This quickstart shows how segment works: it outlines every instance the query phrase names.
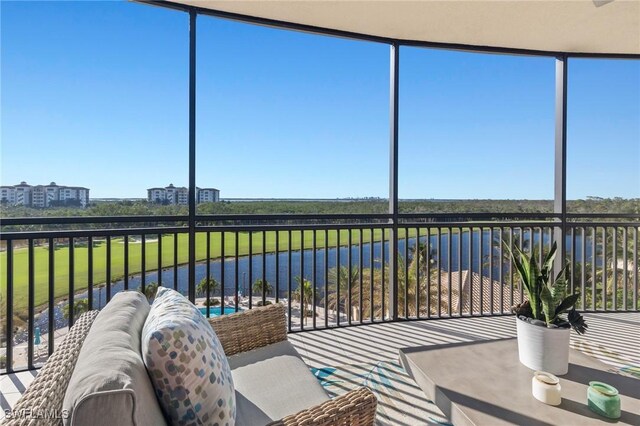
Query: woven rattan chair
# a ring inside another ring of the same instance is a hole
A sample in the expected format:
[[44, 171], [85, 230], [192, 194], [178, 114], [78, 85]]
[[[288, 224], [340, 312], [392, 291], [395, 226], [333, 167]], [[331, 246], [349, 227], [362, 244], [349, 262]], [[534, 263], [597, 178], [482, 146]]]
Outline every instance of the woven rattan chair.
[[[276, 304], [258, 308], [243, 312], [211, 318], [209, 322], [219, 338], [227, 356], [256, 349], [282, 341], [287, 340], [286, 309], [283, 304]], [[361, 387], [319, 405], [304, 410], [271, 423], [270, 425], [292, 426], [297, 425], [313, 425], [326, 426], [331, 425], [358, 426], [374, 424], [377, 405], [377, 400], [374, 394], [366, 387]]]

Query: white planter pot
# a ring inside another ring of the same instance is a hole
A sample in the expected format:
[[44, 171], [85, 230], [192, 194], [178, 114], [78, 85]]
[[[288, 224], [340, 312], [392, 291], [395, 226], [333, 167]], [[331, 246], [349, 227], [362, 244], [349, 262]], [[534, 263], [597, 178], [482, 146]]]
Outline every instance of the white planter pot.
[[545, 371], [557, 375], [565, 375], [568, 371], [569, 344], [570, 336], [570, 328], [548, 328], [531, 324], [516, 317], [518, 345], [519, 359], [522, 364], [533, 370]]

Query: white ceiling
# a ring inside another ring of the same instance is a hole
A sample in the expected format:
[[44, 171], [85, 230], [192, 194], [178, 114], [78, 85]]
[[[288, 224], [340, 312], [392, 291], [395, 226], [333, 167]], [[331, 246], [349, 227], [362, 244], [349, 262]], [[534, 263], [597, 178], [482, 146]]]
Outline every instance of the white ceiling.
[[172, 0], [176, 3], [244, 15], [407, 41], [420, 41], [543, 51], [594, 54], [640, 54], [640, 0], [497, 0], [493, 1], [477, 0], [429, 0], [407, 1], [401, 0], [379, 1], [361, 0], [339, 1], [332, 0], [294, 1], [265, 0], [261, 1]]

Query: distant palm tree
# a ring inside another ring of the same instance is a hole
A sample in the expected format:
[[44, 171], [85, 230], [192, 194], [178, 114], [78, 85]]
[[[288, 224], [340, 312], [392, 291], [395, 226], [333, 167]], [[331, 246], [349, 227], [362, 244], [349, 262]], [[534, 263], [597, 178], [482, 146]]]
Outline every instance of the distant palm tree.
[[[88, 299], [79, 299], [74, 301], [74, 305], [73, 312], [74, 319], [77, 319], [79, 316], [88, 311]], [[70, 309], [68, 304], [63, 307], [62, 313], [65, 319], [69, 319]]]
[[[423, 244], [417, 244], [410, 248], [407, 259], [401, 256], [398, 257], [398, 269], [397, 273], [398, 279], [398, 314], [407, 317], [422, 315], [427, 314], [426, 300], [427, 288], [429, 288], [429, 304], [431, 313], [437, 313], [438, 299], [437, 277], [438, 271], [437, 263], [433, 257], [435, 253]], [[440, 300], [440, 308], [441, 312], [447, 311], [450, 301], [441, 297]], [[416, 298], [419, 302], [420, 306], [420, 312], [416, 311]], [[457, 292], [457, 290], [452, 289], [452, 298]], [[405, 304], [408, 310], [405, 313]], [[427, 274], [427, 269], [429, 269], [429, 277]], [[441, 296], [444, 296], [444, 289]]]
[[336, 311], [338, 315], [344, 309], [348, 309], [349, 297], [349, 289], [351, 289], [351, 296], [352, 305], [359, 288], [359, 278], [360, 270], [356, 267], [352, 267], [350, 275], [348, 266], [338, 266], [340, 267], [330, 269], [328, 273], [328, 282], [326, 291], [328, 291], [328, 304], [327, 308]]
[[[398, 315], [403, 316], [417, 316], [415, 300], [417, 296], [420, 303], [420, 315], [427, 315], [427, 288], [429, 288], [429, 310], [431, 314], [437, 314], [438, 298], [437, 279], [438, 267], [435, 257], [435, 252], [427, 245], [421, 243], [410, 247], [408, 255], [408, 264], [405, 268], [406, 261], [403, 256], [398, 255], [398, 292], [397, 296], [398, 304]], [[389, 273], [389, 265], [385, 265], [385, 293], [382, 292], [382, 269], [374, 268], [372, 275], [369, 268], [363, 270], [363, 307], [362, 318], [370, 317], [372, 309], [374, 318], [382, 318], [389, 314], [389, 307], [391, 302], [389, 295], [390, 278]], [[445, 299], [440, 301], [440, 307], [443, 312], [448, 309], [448, 303]], [[406, 297], [408, 311], [404, 313], [405, 303], [405, 288], [407, 288]], [[370, 290], [373, 286], [373, 298]], [[418, 263], [420, 267], [418, 275]], [[383, 296], [385, 302], [383, 307]], [[457, 291], [453, 290], [452, 295]]]
[[[373, 267], [373, 272], [371, 268], [366, 268], [362, 270], [363, 286], [363, 292], [362, 296], [363, 304], [363, 309], [361, 313], [361, 318], [367, 318], [371, 319], [371, 308], [373, 304], [373, 318], [378, 317], [379, 319], [382, 315], [382, 273], [381, 269]], [[385, 282], [390, 282], [386, 278]], [[386, 302], [388, 305], [388, 297]], [[373, 288], [373, 296], [372, 293], [372, 286]]]
[[313, 304], [313, 285], [311, 281], [304, 279], [300, 276], [296, 276], [295, 279], [299, 286], [292, 292], [292, 298], [300, 302], [301, 306], [301, 315], [306, 325], [307, 319], [307, 315], [308, 311], [312, 313], [312, 309], [308, 310], [307, 305]]
[[254, 283], [252, 287], [254, 295], [255, 294], [261, 294], [268, 295], [272, 293], [273, 291], [273, 286], [266, 280], [261, 279], [257, 279]]
[[209, 290], [209, 294], [212, 295], [218, 290], [220, 286], [218, 282], [211, 276], [207, 277], [204, 277], [199, 283], [196, 288], [196, 292], [200, 297], [207, 296], [207, 287]]
[[[597, 233], [595, 242], [596, 246], [596, 259], [600, 258], [604, 260], [603, 264], [597, 266], [595, 279], [597, 295], [597, 308], [613, 309], [614, 298], [616, 302], [616, 308], [624, 307], [624, 290], [626, 286], [627, 306], [633, 306], [633, 276], [640, 273], [640, 261], [634, 258], [635, 249], [634, 244], [635, 239], [628, 236], [625, 247], [625, 231], [622, 227], [610, 229], [605, 229], [602, 236], [602, 231]], [[570, 272], [575, 275], [574, 282], [581, 282], [580, 278], [582, 266], [580, 262], [576, 260]], [[602, 291], [605, 291], [606, 307], [602, 305]], [[589, 262], [584, 266], [588, 275], [592, 265]], [[591, 292], [586, 290], [587, 302], [591, 303]], [[627, 255], [627, 263], [624, 263], [625, 251]], [[585, 286], [590, 277], [585, 276]], [[627, 281], [625, 283], [625, 270]]]

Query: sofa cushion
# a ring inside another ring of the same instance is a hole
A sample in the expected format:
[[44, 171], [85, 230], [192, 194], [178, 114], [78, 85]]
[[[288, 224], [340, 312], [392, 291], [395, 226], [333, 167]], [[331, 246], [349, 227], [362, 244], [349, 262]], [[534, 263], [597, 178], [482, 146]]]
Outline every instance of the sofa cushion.
[[176, 291], [166, 288], [160, 288], [145, 323], [142, 334], [142, 355], [152, 380], [160, 404], [171, 423], [176, 425], [191, 424], [208, 424], [235, 425], [235, 396], [232, 376], [224, 351], [215, 333], [202, 314], [190, 301]]
[[236, 422], [240, 425], [263, 425], [322, 403], [329, 399], [322, 387], [306, 365], [292, 344], [287, 341], [277, 343], [229, 357], [229, 361], [235, 386], [237, 407]]
[[116, 294], [97, 316], [82, 346], [63, 401], [63, 407], [70, 415], [63, 421], [67, 425], [143, 425], [147, 424], [162, 425], [165, 421], [143, 362], [140, 350], [140, 334], [150, 307], [146, 299], [140, 292], [129, 291]]

